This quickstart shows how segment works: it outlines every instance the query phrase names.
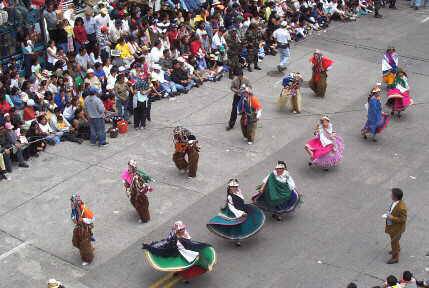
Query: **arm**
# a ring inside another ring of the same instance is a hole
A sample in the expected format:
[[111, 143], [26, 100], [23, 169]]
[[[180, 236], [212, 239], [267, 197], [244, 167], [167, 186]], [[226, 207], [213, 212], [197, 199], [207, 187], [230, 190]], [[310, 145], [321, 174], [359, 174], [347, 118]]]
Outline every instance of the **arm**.
[[407, 218], [407, 210], [404, 208], [403, 208], [399, 210], [399, 216], [396, 216], [390, 215], [389, 219], [394, 223], [397, 224], [402, 224], [406, 222]]

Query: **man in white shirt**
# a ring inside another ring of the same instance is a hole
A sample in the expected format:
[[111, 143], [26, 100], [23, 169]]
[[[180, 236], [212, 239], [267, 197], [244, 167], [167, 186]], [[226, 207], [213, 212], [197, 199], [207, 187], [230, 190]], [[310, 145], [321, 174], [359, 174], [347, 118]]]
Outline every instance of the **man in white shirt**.
[[104, 26], [108, 27], [110, 22], [110, 16], [109, 16], [107, 8], [104, 7], [100, 9], [100, 14], [96, 15], [94, 18], [96, 24], [97, 30], [98, 31], [100, 30], [102, 26]]
[[161, 68], [161, 66], [157, 64], [153, 64], [152, 67], [153, 71], [151, 73], [151, 80], [153, 81], [157, 81], [160, 85], [161, 91], [157, 91], [164, 95], [164, 97], [173, 96], [173, 97], [177, 95], [177, 91], [176, 87], [173, 82], [171, 82], [165, 79], [165, 73]]
[[279, 71], [280, 72], [281, 72], [286, 69], [286, 66], [288, 62], [288, 60], [290, 56], [290, 45], [291, 37], [289, 32], [287, 28], [287, 24], [286, 20], [281, 22], [281, 27], [277, 29], [273, 32], [273, 36], [274, 38], [277, 42], [277, 46], [280, 57], [280, 62], [278, 66], [277, 67]]
[[150, 59], [152, 63], [156, 63], [159, 62], [160, 59], [163, 58], [163, 49], [161, 41], [157, 40], [156, 42], [155, 40], [154, 46], [151, 50], [150, 54], [149, 55]]
[[79, 52], [80, 53], [76, 55], [75, 58], [76, 63], [80, 65], [82, 69], [82, 70], [86, 71], [88, 69], [91, 62], [90, 56], [88, 54], [85, 48], [81, 48]]
[[221, 28], [217, 31], [216, 31], [212, 39], [212, 49], [219, 51], [222, 53], [225, 51], [226, 47], [226, 41], [223, 35], [225, 31], [223, 28]]

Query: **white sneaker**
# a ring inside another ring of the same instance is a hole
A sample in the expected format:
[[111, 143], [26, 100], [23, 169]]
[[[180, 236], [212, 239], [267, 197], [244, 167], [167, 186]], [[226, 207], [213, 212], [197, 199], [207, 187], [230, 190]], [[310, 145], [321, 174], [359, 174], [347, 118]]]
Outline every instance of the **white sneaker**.
[[142, 220], [140, 219], [138, 219], [138, 223], [142, 223]]
[[87, 262], [82, 262], [82, 266], [86, 266], [90, 263]]
[[254, 142], [250, 141], [249, 140], [248, 145], [252, 145], [253, 143]]

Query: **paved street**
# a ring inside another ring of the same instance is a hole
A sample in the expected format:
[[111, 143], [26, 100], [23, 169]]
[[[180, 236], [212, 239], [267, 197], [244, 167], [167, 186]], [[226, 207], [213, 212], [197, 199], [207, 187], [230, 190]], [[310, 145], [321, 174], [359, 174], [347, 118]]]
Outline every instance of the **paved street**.
[[[399, 275], [408, 268], [419, 278], [429, 278], [424, 268], [429, 265], [429, 257], [424, 256], [429, 250], [429, 196], [427, 189], [429, 181], [428, 108], [429, 55], [429, 10], [414, 11], [402, 0], [398, 10], [383, 9], [384, 18], [363, 17], [354, 23], [335, 23], [328, 29], [293, 47], [289, 71], [300, 71], [306, 80], [310, 80], [311, 68], [308, 60], [316, 47], [336, 62], [329, 74], [326, 99], [317, 99], [305, 84], [303, 90], [303, 113], [299, 115], [277, 110], [276, 101], [281, 89], [281, 75], [274, 73], [279, 57], [268, 56], [262, 63], [262, 71], [247, 73], [263, 106], [262, 118], [258, 125], [255, 144], [250, 146], [243, 142], [239, 125], [229, 132], [225, 131], [232, 100], [228, 79], [207, 84], [173, 100], [157, 101], [152, 108], [152, 122], [146, 130], [111, 139], [108, 147], [98, 148], [86, 144], [64, 143], [47, 149], [39, 158], [31, 160], [29, 169], [15, 169], [11, 181], [0, 183], [0, 287], [46, 287], [47, 278], [55, 278], [72, 288], [135, 288], [147, 287], [163, 275], [150, 268], [144, 260], [141, 244], [164, 237], [175, 220], [180, 219], [187, 223], [194, 240], [212, 243], [217, 252], [218, 262], [213, 272], [202, 276], [185, 287], [235, 288], [256, 287], [318, 287], [344, 287], [351, 281], [357, 282], [359, 287], [377, 286], [389, 274]], [[269, 218], [260, 233], [243, 243], [240, 248], [209, 233], [204, 224], [224, 205], [226, 181], [233, 176], [239, 178], [247, 200], [277, 160], [285, 160], [299, 190], [304, 193], [304, 203], [293, 216], [280, 223]], [[412, 97], [417, 104], [407, 110], [401, 119], [394, 118], [375, 143], [361, 139], [360, 130], [366, 119], [365, 102], [370, 88], [381, 79], [381, 57], [387, 45], [394, 45], [400, 56], [400, 64], [408, 73]], [[312, 135], [316, 121], [322, 113], [328, 113], [337, 131], [345, 139], [344, 163], [328, 172], [308, 167], [304, 144]], [[79, 252], [71, 244], [73, 226], [70, 219], [69, 197], [77, 191], [96, 214], [96, 256], [93, 264], [84, 268], [80, 264]], [[138, 225], [136, 214], [126, 197], [119, 176], [131, 158], [156, 179], [155, 190], [150, 196], [151, 223]], [[391, 266], [385, 264], [389, 244], [381, 217], [390, 203], [389, 197], [390, 189], [397, 186], [403, 188], [409, 211], [409, 222], [401, 244], [401, 263]], [[201, 149], [198, 177], [190, 180], [178, 172], [171, 160], [173, 148], [171, 131], [178, 124], [188, 128], [199, 138]]]

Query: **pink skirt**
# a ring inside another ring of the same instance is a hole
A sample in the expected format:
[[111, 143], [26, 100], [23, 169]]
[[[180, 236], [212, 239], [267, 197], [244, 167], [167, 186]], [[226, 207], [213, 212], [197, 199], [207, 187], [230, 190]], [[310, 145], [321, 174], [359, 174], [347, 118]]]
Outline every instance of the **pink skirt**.
[[333, 149], [334, 145], [332, 144], [326, 145], [328, 146], [323, 147], [318, 136], [317, 136], [313, 138], [306, 143], [306, 147], [312, 152], [312, 156], [311, 159], [314, 160], [319, 158], [327, 154]]
[[387, 104], [391, 107], [393, 112], [399, 112], [405, 110], [408, 106], [412, 104], [412, 99], [410, 98], [409, 91], [405, 91], [404, 93], [401, 93], [399, 89], [395, 88], [388, 90], [388, 100]]
[[341, 162], [343, 157], [344, 147], [343, 139], [337, 134], [336, 136], [335, 143], [335, 148], [333, 149], [328, 153], [316, 159], [313, 159], [311, 163], [315, 166], [324, 169], [328, 169], [336, 166]]

